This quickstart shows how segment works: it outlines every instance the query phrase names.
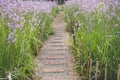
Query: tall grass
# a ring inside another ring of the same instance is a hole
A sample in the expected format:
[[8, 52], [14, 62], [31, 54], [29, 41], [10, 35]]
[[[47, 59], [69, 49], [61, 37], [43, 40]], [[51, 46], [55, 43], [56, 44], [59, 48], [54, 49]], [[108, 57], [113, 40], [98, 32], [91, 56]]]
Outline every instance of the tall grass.
[[[39, 50], [39, 49], [42, 45], [44, 40], [46, 40], [52, 33], [53, 35], [52, 24], [53, 20], [57, 13], [57, 8], [55, 8], [55, 3], [47, 2], [44, 1], [44, 2], [21, 1], [9, 1], [5, 2], [4, 1], [0, 3], [0, 80], [1, 78], [5, 78], [8, 76], [7, 73], [11, 73], [13, 79], [18, 80], [27, 80], [32, 79], [34, 72], [35, 63], [34, 58], [37, 54]], [[45, 8], [46, 8], [49, 7], [47, 11], [47, 9], [41, 12], [39, 11]], [[44, 5], [42, 4], [47, 4], [41, 7], [38, 5]], [[32, 7], [28, 5], [30, 5], [31, 3]], [[6, 8], [6, 4], [7, 2], [7, 6]], [[34, 6], [35, 8], [35, 9], [33, 8]], [[38, 4], [37, 6], [35, 5]], [[16, 14], [11, 14], [14, 13]], [[44, 8], [40, 8], [42, 7]], [[18, 23], [17, 21], [18, 19]], [[48, 7], [45, 7], [46, 6]], [[15, 24], [12, 24], [13, 23]]]
[[[82, 0], [78, 0], [79, 2], [76, 1], [76, 3], [82, 3], [80, 4], [82, 5], [78, 4], [75, 8], [75, 4], [74, 7], [66, 8], [65, 15], [65, 19], [68, 24], [68, 28], [67, 28], [70, 32], [71, 33], [75, 33], [75, 44], [72, 45], [73, 49], [76, 59], [77, 63], [76, 68], [79, 73], [81, 76], [85, 76], [85, 79], [88, 80], [88, 66], [89, 58], [90, 56], [93, 60], [92, 75], [92, 80], [96, 79], [95, 78], [95, 76], [94, 76], [96, 72], [95, 71], [96, 61], [99, 61], [100, 66], [99, 67], [99, 73], [98, 75], [100, 80], [103, 80], [104, 78], [104, 73], [105, 65], [107, 65], [107, 74], [108, 80], [117, 80], [117, 70], [118, 65], [120, 62], [120, 57], [119, 59], [120, 53], [120, 44], [119, 46], [120, 40], [120, 33], [119, 35], [120, 27], [120, 15], [119, 4], [120, 6], [119, 0], [117, 3], [117, 0], [109, 2], [110, 0], [107, 1], [103, 0], [96, 2], [92, 1], [86, 0], [81, 1]], [[71, 28], [73, 31], [75, 32], [71, 32]], [[105, 9], [107, 7], [110, 9]], [[97, 5], [95, 8], [94, 5]], [[68, 7], [68, 3], [69, 3], [68, 1], [67, 5]], [[84, 3], [85, 2], [87, 3]], [[73, 6], [73, 3], [72, 4]]]

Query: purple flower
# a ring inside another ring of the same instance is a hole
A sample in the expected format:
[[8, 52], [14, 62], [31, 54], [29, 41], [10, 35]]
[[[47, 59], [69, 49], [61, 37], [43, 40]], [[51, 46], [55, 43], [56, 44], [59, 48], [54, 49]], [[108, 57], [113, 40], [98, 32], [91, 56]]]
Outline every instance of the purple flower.
[[13, 23], [12, 26], [13, 30], [14, 29], [17, 27], [17, 23]]
[[8, 36], [7, 40], [12, 40], [14, 36], [14, 33], [10, 33]]
[[111, 14], [112, 17], [116, 16], [116, 14], [117, 13], [113, 12]]
[[12, 42], [15, 43], [17, 40], [15, 37]]
[[119, 1], [117, 0], [115, 1], [115, 5], [119, 5]]
[[5, 0], [0, 0], [0, 5], [3, 5], [5, 2]]

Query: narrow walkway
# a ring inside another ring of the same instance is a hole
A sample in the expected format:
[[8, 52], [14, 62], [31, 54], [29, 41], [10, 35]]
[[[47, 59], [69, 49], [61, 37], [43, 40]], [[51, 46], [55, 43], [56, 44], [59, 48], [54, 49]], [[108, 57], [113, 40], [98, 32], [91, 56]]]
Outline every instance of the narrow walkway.
[[[69, 36], [67, 32], [65, 30], [65, 22], [63, 20], [62, 13], [59, 13], [56, 18], [54, 22], [54, 25], [55, 35], [51, 36], [51, 38], [46, 41], [42, 49], [41, 50], [40, 54], [37, 57], [37, 61], [38, 65], [37, 76], [40, 76], [41, 77], [41, 80], [77, 80], [74, 77], [74, 75], [72, 71], [72, 64], [73, 60], [70, 54], [68, 54], [69, 50], [68, 51], [69, 47], [68, 49], [69, 43]], [[36, 79], [39, 80], [40, 80], [40, 79]]]

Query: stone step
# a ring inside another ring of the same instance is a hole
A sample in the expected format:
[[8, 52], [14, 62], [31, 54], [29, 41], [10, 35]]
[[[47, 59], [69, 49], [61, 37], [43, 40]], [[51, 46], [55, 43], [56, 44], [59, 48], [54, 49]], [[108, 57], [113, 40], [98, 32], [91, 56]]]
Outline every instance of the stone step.
[[64, 39], [62, 38], [55, 38], [52, 40], [60, 41], [64, 41]]
[[64, 47], [66, 45], [62, 44], [51, 44], [50, 47]]
[[61, 51], [66, 50], [62, 48], [58, 48], [54, 47], [56, 48], [49, 48], [48, 51]]
[[47, 53], [65, 53], [66, 50], [57, 50], [59, 51], [55, 50], [48, 50]]
[[54, 36], [53, 39], [64, 39], [64, 37]]
[[58, 32], [53, 35], [60, 35], [64, 36], [64, 32]]
[[[56, 45], [54, 44], [59, 45], [64, 45], [64, 42], [62, 40], [61, 43], [49, 43], [52, 45]], [[59, 41], [52, 41], [55, 42], [61, 42]]]
[[63, 40], [65, 38], [59, 37], [54, 37], [53, 40]]
[[51, 56], [47, 56], [46, 59], [64, 59], [66, 57], [63, 55], [55, 55]]
[[64, 52], [48, 52], [48, 54], [59, 55], [64, 55], [66, 53]]
[[64, 73], [65, 71], [65, 69], [63, 68], [44, 68], [43, 71], [45, 73]]
[[68, 80], [66, 77], [62, 76], [55, 76], [47, 77], [48, 76], [44, 77], [43, 76], [42, 80]]
[[55, 40], [56, 41], [51, 40], [53, 41], [50, 41], [50, 43], [63, 43], [63, 41], [59, 41]]
[[47, 61], [43, 64], [48, 65], [64, 65], [66, 63], [63, 61], [53, 60], [49, 61], [51, 60]]
[[63, 45], [50, 45], [49, 50], [50, 48], [53, 49], [65, 49], [65, 46]]
[[58, 42], [56, 41], [60, 42], [64, 42], [63, 38], [62, 40], [59, 40], [51, 39], [52, 42], [55, 42], [53, 41]]
[[56, 35], [52, 38], [65, 38], [64, 35]]
[[55, 36], [57, 35], [60, 36], [64, 36], [64, 34], [62, 33], [56, 33]]
[[64, 49], [65, 51], [66, 47], [65, 46], [61, 47], [62, 46], [50, 46], [49, 49]]
[[59, 34], [55, 34], [57, 35], [54, 35], [54, 37], [64, 37], [64, 35]]

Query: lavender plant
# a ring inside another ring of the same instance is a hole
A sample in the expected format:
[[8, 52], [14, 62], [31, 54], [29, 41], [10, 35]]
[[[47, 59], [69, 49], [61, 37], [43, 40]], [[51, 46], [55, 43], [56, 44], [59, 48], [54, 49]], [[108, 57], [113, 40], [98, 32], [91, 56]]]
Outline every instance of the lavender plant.
[[85, 76], [84, 80], [85, 79], [88, 80], [88, 69], [87, 65], [88, 65], [89, 56], [93, 59], [92, 78], [90, 79], [94, 80], [95, 79], [94, 74], [95, 76], [95, 69], [96, 61], [99, 61], [100, 64], [99, 69], [99, 79], [102, 80], [104, 79], [104, 67], [106, 63], [108, 66], [107, 70], [108, 72], [107, 74], [108, 80], [117, 80], [117, 67], [120, 62], [119, 56], [120, 51], [119, 46], [120, 48], [119, 42], [120, 44], [120, 37], [119, 33], [120, 29], [120, 19], [119, 21], [120, 13], [120, 1], [118, 0], [70, 0], [66, 2], [66, 4], [65, 19], [68, 24], [68, 28], [70, 32], [73, 31], [74, 31], [76, 37], [75, 42], [77, 43], [73, 44], [73, 48], [75, 53], [76, 59], [78, 61], [77, 66], [77, 70], [81, 76]]
[[37, 1], [24, 1], [18, 0], [20, 1], [8, 0], [0, 0], [0, 78], [6, 77], [7, 76], [6, 73], [9, 72], [11, 73], [13, 79], [18, 80], [26, 80], [30, 79], [34, 72], [34, 65], [35, 67], [34, 56], [38, 54], [39, 49], [42, 45], [43, 41], [47, 38], [52, 34], [53, 34], [52, 26], [52, 22], [54, 18], [57, 13], [56, 4], [55, 2]]

